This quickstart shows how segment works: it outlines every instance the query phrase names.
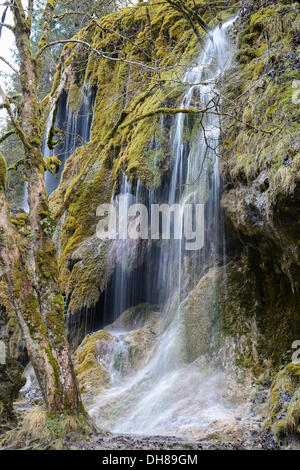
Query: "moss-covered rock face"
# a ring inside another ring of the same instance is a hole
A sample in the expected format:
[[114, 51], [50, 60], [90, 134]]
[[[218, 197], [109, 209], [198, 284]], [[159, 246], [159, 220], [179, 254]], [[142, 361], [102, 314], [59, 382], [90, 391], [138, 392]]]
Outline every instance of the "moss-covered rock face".
[[224, 101], [223, 108], [227, 116], [224, 120], [222, 169], [223, 179], [232, 186], [223, 195], [223, 205], [234, 226], [245, 238], [245, 244], [251, 238], [264, 259], [264, 252], [267, 258], [272, 250], [276, 250], [276, 257], [279, 267], [290, 280], [292, 290], [299, 292], [299, 267], [300, 263], [299, 238], [299, 229], [300, 185], [300, 118], [295, 89], [299, 75], [299, 3], [292, 2], [279, 2], [260, 9], [251, 15], [241, 19], [238, 28], [238, 48], [236, 64], [225, 78], [224, 93], [228, 100]]
[[[300, 120], [297, 86], [299, 78], [300, 17], [299, 3], [290, 1], [264, 3], [261, 9], [258, 1], [246, 9], [236, 28], [237, 53], [235, 66], [231, 68], [223, 82], [223, 93], [226, 98], [223, 102], [223, 151], [221, 166], [225, 189], [222, 200], [227, 218], [228, 251], [241, 259], [238, 264], [228, 271], [228, 295], [223, 306], [223, 329], [227, 337], [244, 337], [244, 345], [236, 359], [238, 366], [249, 368], [258, 376], [267, 379], [267, 370], [273, 376], [291, 360], [291, 344], [300, 337], [300, 305], [299, 298], [300, 260], [299, 231], [300, 203]], [[271, 424], [275, 435], [299, 433], [299, 395], [293, 374], [296, 366], [289, 364], [276, 378], [272, 385]]]
[[291, 363], [278, 373], [273, 382], [271, 388], [270, 413], [270, 417], [266, 424], [267, 426], [271, 428], [275, 435], [280, 439], [292, 434], [300, 436], [300, 364]]
[[76, 351], [76, 364], [75, 371], [79, 382], [81, 393], [85, 395], [92, 392], [99, 393], [103, 388], [107, 387], [110, 383], [111, 378], [109, 372], [109, 365], [112, 360], [115, 347], [116, 347], [116, 339], [108, 333], [103, 331], [100, 331], [86, 337]]
[[[141, 4], [104, 18], [99, 23], [93, 22], [80, 33], [80, 38], [89, 41], [95, 49], [104, 50], [112, 60], [101, 58], [75, 43], [65, 47], [54, 85], [53, 97], [63, 85], [69, 94], [69, 102], [75, 112], [80, 102], [80, 90], [84, 83], [97, 88], [97, 93], [91, 142], [77, 150], [67, 161], [60, 186], [52, 198], [52, 205], [57, 217], [57, 242], [60, 246], [60, 277], [63, 290], [68, 295], [70, 315], [95, 305], [113, 270], [115, 262], [114, 257], [106, 258], [111, 253], [109, 244], [101, 243], [95, 236], [97, 220], [96, 209], [99, 204], [110, 201], [113, 194], [119, 191], [121, 173], [125, 172], [131, 181], [140, 180], [146, 187], [158, 187], [170, 168], [167, 142], [173, 118], [165, 117], [162, 127], [160, 116], [152, 116], [131, 126], [125, 126], [134, 118], [162, 106], [175, 107], [183, 91], [183, 85], [171, 82], [199, 52], [200, 45], [188, 24], [176, 11], [158, 1], [150, 7], [150, 31], [145, 5]], [[239, 241], [238, 247], [251, 247], [248, 258], [255, 259], [249, 271], [267, 280], [262, 297], [278, 314], [283, 307], [283, 298], [289, 298], [287, 308], [294, 309], [287, 285], [297, 293], [299, 249], [296, 242], [299, 234], [297, 227], [299, 200], [298, 178], [299, 128], [299, 106], [295, 105], [293, 82], [297, 77], [299, 30], [298, 3], [285, 1], [259, 8], [260, 2], [252, 2], [246, 9], [237, 26], [237, 61], [224, 79], [222, 91], [226, 98], [223, 102], [223, 110], [229, 117], [224, 118], [222, 171], [223, 179], [232, 187], [224, 192], [223, 203], [231, 225], [227, 238]], [[122, 61], [113, 51], [124, 46], [124, 36], [128, 61], [154, 65], [148, 51], [153, 47], [162, 69], [160, 86], [157, 86], [157, 75], [155, 71]], [[285, 273], [280, 289], [271, 289], [272, 282], [278, 286], [281, 270]], [[181, 67], [171, 68], [176, 62], [176, 55], [182, 55]], [[233, 14], [230, 8], [224, 15]], [[276, 250], [276, 258], [271, 254]]]
[[[141, 121], [134, 126], [129, 126], [120, 130], [118, 126], [135, 117], [161, 106], [175, 103], [182, 88], [178, 85], [171, 87], [157, 84], [157, 74], [150, 68], [154, 66], [149, 57], [150, 33], [145, 7], [125, 9], [114, 15], [107, 16], [99, 23], [94, 22], [81, 33], [81, 38], [89, 40], [94, 48], [107, 51], [107, 56], [112, 56], [113, 60], [102, 59], [94, 54], [89, 56], [82, 46], [71, 45], [65, 48], [60, 69], [60, 75], [64, 81], [67, 70], [65, 87], [69, 92], [69, 99], [74, 110], [78, 88], [85, 82], [98, 88], [96, 100], [91, 142], [77, 151], [66, 163], [60, 187], [52, 197], [52, 206], [59, 211], [60, 221], [59, 226], [61, 231], [59, 239], [61, 247], [60, 267], [62, 288], [70, 298], [69, 313], [76, 313], [84, 307], [94, 306], [102, 290], [109, 275], [106, 271], [105, 249], [99, 251], [101, 259], [93, 255], [97, 240], [92, 241], [97, 225], [96, 210], [99, 204], [110, 202], [113, 193], [118, 191], [122, 172], [126, 172], [130, 180], [139, 180], [148, 187], [159, 186], [163, 172], [169, 168], [164, 147], [169, 127], [162, 131], [159, 116]], [[188, 27], [180, 21], [177, 33], [173, 28], [180, 20], [180, 16], [171, 9], [154, 5], [150, 11], [152, 35], [161, 66], [166, 68], [175, 63], [175, 53], [185, 53], [187, 62], [198, 47]], [[147, 63], [146, 68], [119, 61], [113, 50], [124, 47], [124, 36], [128, 37], [125, 47], [128, 61]], [[76, 258], [75, 250], [84, 255], [71, 274], [69, 268], [69, 260]], [[164, 78], [171, 78], [172, 72], [164, 72]], [[81, 74], [76, 70], [79, 61], [81, 65]], [[171, 45], [175, 47], [174, 54], [170, 53]], [[56, 80], [55, 89], [60, 83]], [[172, 26], [172, 34], [169, 30]]]
[[[299, 318], [297, 314], [297, 299], [291, 300], [289, 281], [282, 279], [280, 275], [275, 274], [271, 277], [264, 278], [260, 276], [253, 265], [249, 263], [247, 257], [243, 255], [239, 261], [231, 262], [225, 267], [221, 277], [218, 281], [218, 292], [222, 293], [218, 299], [218, 323], [215, 330], [220, 332], [223, 337], [217, 346], [221, 346], [224, 339], [226, 344], [234, 344], [233, 365], [242, 369], [250, 371], [265, 384], [277, 372], [279, 368], [292, 358], [291, 345], [300, 332], [299, 325]], [[279, 284], [281, 291], [275, 293]]]
[[[135, 188], [137, 180], [146, 188], [159, 188], [170, 169], [169, 144], [170, 131], [175, 117], [156, 114], [135, 122], [136, 117], [153, 112], [162, 107], [176, 108], [185, 89], [178, 79], [184, 72], [184, 66], [190, 65], [199, 54], [201, 46], [188, 21], [182, 19], [181, 15], [167, 4], [155, 1], [150, 4], [138, 3], [134, 8], [126, 8], [115, 14], [105, 17], [98, 23], [94, 21], [78, 35], [78, 39], [87, 41], [95, 48], [111, 59], [103, 58], [79, 44], [74, 43], [67, 45], [64, 49], [52, 93], [52, 102], [63, 87], [68, 93], [69, 106], [75, 113], [80, 104], [80, 89], [85, 85], [97, 89], [90, 143], [76, 150], [66, 163], [59, 188], [51, 197], [51, 203], [57, 219], [57, 231], [56, 238], [60, 253], [60, 280], [63, 291], [69, 300], [68, 311], [71, 315], [79, 312], [84, 308], [93, 308], [113, 271], [115, 261], [111, 259], [107, 270], [106, 256], [108, 247], [97, 247], [95, 235], [97, 222], [96, 209], [101, 203], [109, 203], [113, 195], [118, 193], [123, 172]], [[204, 16], [208, 24], [212, 20], [207, 10]], [[224, 15], [231, 15], [234, 10], [227, 10]], [[80, 258], [71, 273], [70, 267]], [[204, 36], [204, 31], [200, 31], [200, 35]], [[161, 68], [158, 74], [157, 65]]]
[[84, 399], [88, 404], [92, 403], [94, 398], [105, 389], [112, 385], [114, 378], [136, 371], [140, 364], [146, 361], [153, 347], [157, 340], [161, 316], [158, 312], [154, 312], [152, 306], [147, 304], [143, 304], [127, 310], [112, 324], [102, 330], [90, 335], [86, 336], [78, 348], [75, 353], [76, 363], [76, 373]]

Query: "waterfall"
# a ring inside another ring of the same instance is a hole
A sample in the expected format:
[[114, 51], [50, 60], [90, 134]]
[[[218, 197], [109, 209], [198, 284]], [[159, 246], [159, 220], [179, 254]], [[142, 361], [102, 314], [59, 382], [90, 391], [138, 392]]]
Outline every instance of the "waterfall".
[[[155, 293], [150, 280], [150, 259], [152, 251], [152, 247], [151, 240], [147, 241], [122, 239], [122, 234], [119, 233], [117, 239], [112, 245], [113, 256], [116, 266], [109, 284], [104, 293], [103, 312], [98, 313], [98, 317], [102, 317], [104, 326], [110, 324], [115, 320], [127, 309], [133, 306], [144, 303], [153, 303]], [[122, 209], [126, 213], [133, 204], [143, 204], [150, 208], [153, 197], [153, 191], [145, 188], [138, 179], [136, 183], [135, 187], [128, 181], [125, 173], [123, 173], [120, 191], [117, 197], [112, 197], [111, 203], [122, 218]], [[124, 217], [124, 226], [127, 226], [127, 219]]]
[[[58, 107], [58, 112], [54, 124], [55, 128], [63, 132], [59, 139], [57, 144], [54, 149], [50, 149], [47, 144], [47, 141], [50, 129], [53, 125], [54, 109], [52, 109], [48, 117], [42, 149], [43, 157], [50, 157], [56, 155], [62, 163], [58, 173], [54, 175], [47, 171], [45, 175], [45, 181], [46, 189], [49, 195], [56, 190], [59, 184], [66, 160], [74, 153], [76, 149], [88, 142], [90, 138], [93, 116], [93, 110], [96, 94], [95, 89], [89, 90], [84, 85], [83, 90], [82, 102], [78, 114], [72, 113], [68, 104], [68, 95], [64, 90], [59, 98]], [[25, 212], [29, 213], [28, 196], [28, 184], [25, 180], [24, 186], [22, 208]]]
[[29, 213], [28, 195], [28, 182], [26, 181], [24, 181], [23, 192], [21, 207], [21, 208], [24, 212]]
[[90, 137], [93, 115], [93, 109], [95, 97], [95, 90], [90, 90], [83, 85], [82, 100], [80, 108], [77, 114], [72, 112], [68, 104], [68, 95], [64, 90], [59, 99], [58, 105], [58, 110], [54, 124], [55, 128], [63, 132], [59, 137], [54, 149], [50, 149], [47, 144], [48, 135], [53, 123], [53, 119], [54, 109], [50, 113], [46, 129], [42, 150], [44, 157], [50, 157], [56, 155], [62, 163], [58, 173], [54, 176], [50, 172], [46, 172], [45, 179], [46, 188], [49, 195], [56, 190], [59, 184], [66, 160], [74, 153], [76, 149], [89, 141]]
[[[217, 265], [220, 249], [219, 244], [222, 228], [220, 221], [220, 178], [217, 151], [220, 133], [220, 124], [215, 102], [216, 94], [216, 80], [230, 66], [233, 53], [226, 31], [234, 20], [225, 22], [222, 28], [216, 27], [208, 39], [197, 65], [187, 72], [184, 79], [188, 87], [181, 104], [182, 108], [210, 109], [201, 117], [192, 117], [182, 113], [177, 116], [170, 142], [173, 167], [167, 198], [169, 204], [180, 204], [180, 231], [183, 226], [184, 207], [186, 203], [203, 204], [204, 210], [201, 214], [201, 222], [204, 229], [203, 248], [197, 252], [187, 252], [181, 240], [163, 240], [156, 261], [155, 271], [151, 271], [154, 296], [164, 303], [160, 334], [150, 358], [146, 358], [139, 370], [131, 375], [116, 378], [111, 388], [100, 395], [96, 404], [90, 411], [95, 420], [112, 432], [123, 433], [183, 435], [208, 426], [218, 418], [224, 421], [233, 419], [234, 410], [221, 398], [226, 382], [222, 371], [211, 370], [201, 359], [191, 362], [185, 358], [182, 310], [183, 301], [188, 294], [185, 286], [190, 283], [191, 272], [199, 281], [199, 272]], [[129, 287], [121, 269], [116, 275], [118, 315], [128, 306], [125, 301]], [[121, 192], [131, 198], [132, 190], [123, 180]], [[148, 192], [148, 203], [155, 200], [156, 195]], [[136, 200], [141, 200], [140, 196], [136, 193]], [[151, 248], [147, 256], [151, 256]]]

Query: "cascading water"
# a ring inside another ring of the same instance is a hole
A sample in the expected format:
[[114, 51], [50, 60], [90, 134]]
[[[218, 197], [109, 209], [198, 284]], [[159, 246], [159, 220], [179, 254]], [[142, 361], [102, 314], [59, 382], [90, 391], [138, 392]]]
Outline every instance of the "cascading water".
[[58, 108], [58, 112], [55, 121], [55, 128], [63, 132], [53, 150], [48, 147], [47, 142], [48, 135], [53, 122], [53, 110], [50, 114], [43, 144], [42, 152], [44, 157], [50, 157], [56, 155], [62, 163], [58, 173], [54, 176], [50, 172], [46, 172], [45, 179], [46, 188], [49, 195], [57, 189], [66, 160], [74, 153], [76, 149], [89, 141], [93, 116], [93, 108], [95, 97], [95, 90], [89, 90], [83, 87], [82, 99], [82, 103], [77, 114], [71, 112], [68, 102], [68, 97], [67, 93], [63, 91], [59, 99]]
[[[138, 241], [125, 239], [124, 234], [118, 233], [117, 240], [112, 243], [111, 249], [116, 266], [108, 287], [105, 291], [103, 305], [103, 311], [100, 316], [103, 320], [103, 325], [108, 325], [118, 318], [126, 309], [135, 305], [145, 302], [151, 302], [151, 292], [147, 292], [147, 273], [144, 272], [143, 267], [142, 245]], [[129, 209], [134, 204], [146, 203], [149, 198], [149, 193], [138, 181], [134, 192], [131, 184], [129, 183], [125, 174], [123, 174], [120, 193], [117, 197], [113, 197], [111, 203], [124, 220], [124, 225], [127, 229], [127, 219], [124, 215]], [[119, 218], [118, 225], [122, 224]], [[110, 259], [107, 263], [111, 263]]]
[[[126, 264], [130, 264], [131, 254], [132, 249], [136, 249], [136, 243], [131, 244], [126, 240], [118, 239], [115, 245], [116, 251], [116, 267], [114, 275], [114, 291], [111, 297], [107, 291], [105, 296], [104, 315], [108, 321], [116, 320], [131, 304], [131, 298], [136, 296], [134, 290], [135, 284], [134, 280], [130, 281], [128, 274], [129, 268]], [[130, 205], [137, 203], [139, 199], [139, 188], [137, 186], [136, 195], [133, 195], [132, 187], [127, 181], [126, 175], [123, 173], [122, 183], [119, 197], [112, 201], [118, 208], [120, 205], [120, 197], [122, 197], [122, 204], [125, 205], [127, 210], [129, 209]], [[129, 288], [129, 284], [131, 281], [131, 288]]]
[[[227, 35], [227, 30], [234, 20], [230, 20], [213, 31], [199, 59], [199, 65], [188, 71], [184, 79], [187, 84], [191, 84], [182, 101], [181, 108], [210, 109], [201, 116], [192, 120], [188, 115], [179, 114], [176, 119], [172, 139], [173, 168], [168, 200], [169, 204], [178, 203], [181, 208], [180, 222], [182, 230], [184, 206], [187, 203], [205, 203], [205, 209], [200, 216], [204, 229], [204, 247], [197, 256], [194, 252], [186, 254], [183, 240], [163, 240], [157, 260], [157, 287], [164, 294], [159, 297], [167, 299], [162, 315], [161, 332], [151, 355], [134, 374], [122, 377], [118, 376], [110, 389], [102, 393], [96, 404], [89, 412], [103, 426], [114, 432], [140, 434], [174, 434], [183, 435], [188, 432], [209, 426], [217, 417], [225, 422], [232, 419], [234, 412], [231, 406], [222, 399], [225, 382], [223, 373], [219, 371], [212, 371], [199, 360], [189, 363], [186, 358], [182, 308], [182, 302], [188, 293], [182, 284], [187, 281], [185, 272], [194, 268], [199, 270], [199, 265], [210, 267], [216, 266], [219, 248], [218, 243], [220, 232], [219, 214], [220, 180], [218, 161], [215, 150], [218, 146], [220, 130], [219, 119], [214, 101], [216, 88], [215, 81], [231, 65], [232, 51]], [[118, 279], [121, 289], [126, 287], [120, 275]], [[126, 297], [126, 292], [119, 295]]]
[[[55, 127], [63, 133], [54, 149], [50, 149], [47, 144], [47, 141], [50, 129], [53, 124], [53, 120], [54, 108], [50, 113], [47, 124], [42, 149], [43, 157], [51, 157], [56, 155], [62, 163], [58, 172], [55, 176], [48, 171], [45, 175], [45, 183], [48, 194], [49, 195], [56, 190], [59, 184], [66, 160], [74, 153], [77, 148], [85, 144], [90, 140], [90, 136], [93, 117], [93, 108], [96, 94], [94, 90], [87, 90], [86, 87], [83, 87], [82, 103], [78, 114], [72, 113], [68, 105], [68, 95], [64, 90], [59, 98], [58, 109], [58, 113], [55, 120]], [[22, 207], [25, 212], [29, 212], [28, 197], [28, 186], [25, 180]]]

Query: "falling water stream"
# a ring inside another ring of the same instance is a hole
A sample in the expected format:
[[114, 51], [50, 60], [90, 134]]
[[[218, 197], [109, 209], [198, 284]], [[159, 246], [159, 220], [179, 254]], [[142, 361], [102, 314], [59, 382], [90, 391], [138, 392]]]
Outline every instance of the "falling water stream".
[[73, 113], [68, 104], [68, 97], [67, 93], [63, 91], [59, 99], [58, 110], [55, 120], [55, 127], [64, 133], [59, 137], [58, 142], [54, 149], [50, 149], [47, 144], [47, 140], [50, 128], [53, 124], [53, 109], [49, 117], [42, 150], [44, 157], [50, 157], [56, 155], [62, 163], [58, 173], [54, 176], [50, 172], [46, 172], [45, 179], [46, 188], [49, 195], [58, 187], [64, 166], [67, 159], [75, 152], [76, 148], [88, 142], [90, 138], [90, 134], [93, 116], [93, 108], [95, 96], [94, 90], [90, 90], [84, 85], [81, 98], [82, 102], [78, 113]]
[[[226, 380], [222, 371], [213, 370], [203, 365], [203, 361], [199, 360], [189, 363], [184, 353], [185, 339], [181, 305], [188, 293], [182, 286], [185, 276], [186, 262], [185, 246], [181, 240], [163, 240], [157, 260], [157, 285], [167, 300], [161, 314], [162, 318], [159, 336], [151, 353], [134, 373], [126, 375], [111, 374], [113, 382], [111, 387], [100, 395], [90, 413], [98, 423], [115, 433], [183, 435], [208, 427], [214, 420], [230, 421], [234, 414], [234, 407], [222, 398]], [[216, 94], [216, 80], [230, 66], [232, 58], [232, 48], [226, 32], [234, 20], [229, 20], [221, 28], [217, 27], [208, 38], [204, 49], [199, 58], [198, 64], [186, 73], [184, 80], [187, 84], [187, 91], [182, 100], [181, 107], [203, 109], [209, 107], [210, 111], [203, 114], [202, 120], [198, 117], [193, 119], [182, 113], [176, 117], [170, 148], [173, 159], [173, 167], [168, 199], [169, 204], [179, 203], [182, 209], [181, 220], [183, 216], [183, 208], [186, 203], [205, 203], [206, 210], [201, 213], [201, 221], [205, 228], [205, 243], [210, 248], [202, 255], [201, 263], [214, 267], [217, 262], [218, 242], [223, 228], [219, 222], [220, 179], [217, 153], [220, 131], [219, 118], [214, 101]], [[116, 300], [118, 313], [125, 309], [126, 284], [120, 272], [118, 279], [118, 296]], [[123, 349], [125, 332], [117, 332], [112, 329]], [[122, 191], [127, 194], [131, 193], [130, 187], [123, 181]]]
[[[48, 118], [42, 148], [42, 153], [44, 158], [48, 157], [57, 156], [61, 162], [60, 170], [54, 175], [48, 171], [45, 174], [45, 184], [48, 195], [55, 191], [59, 185], [62, 173], [67, 159], [74, 153], [76, 149], [90, 140], [90, 136], [93, 117], [93, 109], [95, 97], [95, 90], [91, 90], [84, 85], [82, 90], [81, 99], [81, 105], [78, 113], [73, 113], [68, 104], [68, 95], [64, 90], [60, 96], [58, 104], [58, 111], [53, 124], [55, 107], [52, 109]], [[53, 149], [49, 148], [47, 142], [50, 129], [53, 126], [62, 133], [56, 141], [57, 142]], [[25, 180], [23, 195], [22, 208], [25, 212], [29, 212], [28, 197], [28, 185]]]

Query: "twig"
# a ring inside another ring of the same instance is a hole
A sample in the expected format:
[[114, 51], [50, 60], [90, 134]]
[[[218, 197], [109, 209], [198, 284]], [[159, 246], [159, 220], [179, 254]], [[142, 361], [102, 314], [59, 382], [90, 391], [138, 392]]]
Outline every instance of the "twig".
[[158, 114], [162, 114], [175, 115], [180, 113], [185, 114], [202, 114], [206, 112], [212, 108], [208, 107], [200, 110], [192, 108], [159, 108], [150, 112], [146, 113], [142, 115], [138, 116], [127, 123], [122, 124], [119, 128], [120, 129], [130, 126], [146, 118], [154, 116]]
[[9, 64], [11, 63], [4, 58], [5, 57], [0, 56], [0, 60], [6, 64], [8, 66], [17, 74], [19, 73], [17, 69], [11, 64]]
[[15, 134], [15, 130], [13, 129], [7, 132], [2, 136], [0, 138], [0, 144], [1, 144], [9, 137], [14, 134]]

